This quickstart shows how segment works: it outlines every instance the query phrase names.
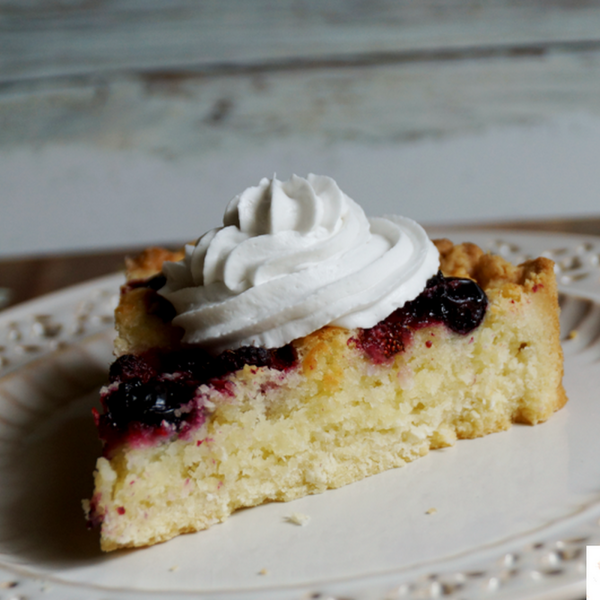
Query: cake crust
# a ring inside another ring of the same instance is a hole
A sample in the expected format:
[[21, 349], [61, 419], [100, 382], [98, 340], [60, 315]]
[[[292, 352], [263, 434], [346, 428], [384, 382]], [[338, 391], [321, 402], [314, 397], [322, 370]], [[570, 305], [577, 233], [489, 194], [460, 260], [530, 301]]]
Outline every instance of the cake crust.
[[128, 257], [125, 259], [126, 275], [127, 281], [138, 280], [143, 280], [153, 276], [161, 271], [163, 263], [167, 261], [175, 262], [181, 260], [184, 256], [184, 250], [179, 250], [173, 251], [160, 247], [150, 247], [141, 252], [140, 254], [134, 257]]
[[[567, 401], [562, 384], [563, 364], [559, 335], [557, 291], [552, 261], [542, 257], [515, 267], [500, 257], [489, 255], [473, 244], [454, 245], [446, 239], [437, 241], [443, 275], [474, 279], [486, 293], [489, 303], [484, 323], [471, 335], [461, 336], [440, 325], [416, 330], [409, 348], [385, 364], [375, 364], [359, 349], [355, 332], [328, 326], [292, 343], [298, 355], [297, 367], [286, 372], [248, 365], [226, 376], [220, 387], [200, 386], [207, 417], [205, 423], [185, 437], [154, 445], [123, 444], [97, 462], [95, 493], [89, 508], [91, 518], [103, 523], [101, 545], [104, 550], [149, 545], [220, 522], [236, 509], [272, 500], [285, 501], [344, 485], [390, 468], [401, 466], [435, 449], [455, 444], [456, 439], [476, 437], [507, 429], [514, 423], [536, 424], [546, 420]], [[161, 310], [159, 296], [153, 289], [125, 284], [116, 314], [118, 337], [115, 344], [116, 354], [138, 354], [154, 347], [173, 350], [181, 347], [182, 333]], [[127, 263], [127, 282], [150, 278], [159, 272], [163, 260], [178, 260], [183, 254], [151, 249]]]

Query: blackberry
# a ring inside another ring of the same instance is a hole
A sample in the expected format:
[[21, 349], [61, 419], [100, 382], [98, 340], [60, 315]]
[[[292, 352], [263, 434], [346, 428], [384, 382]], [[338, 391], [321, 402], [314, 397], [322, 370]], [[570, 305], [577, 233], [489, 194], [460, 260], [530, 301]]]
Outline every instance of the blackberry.
[[102, 419], [118, 429], [126, 430], [130, 423], [136, 422], [155, 427], [159, 426], [164, 422], [178, 426], [190, 413], [182, 411], [182, 407], [193, 399], [195, 391], [194, 386], [177, 381], [156, 381], [144, 382], [140, 379], [133, 379], [120, 384], [118, 388], [104, 398], [104, 404], [105, 412]]

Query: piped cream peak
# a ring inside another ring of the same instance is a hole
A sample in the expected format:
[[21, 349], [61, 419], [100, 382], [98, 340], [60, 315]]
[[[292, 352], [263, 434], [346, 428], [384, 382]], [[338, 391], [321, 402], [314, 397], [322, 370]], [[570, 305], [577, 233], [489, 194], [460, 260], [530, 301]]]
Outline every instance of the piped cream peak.
[[216, 352], [246, 346], [280, 347], [329, 324], [347, 328], [371, 327], [420, 293], [439, 266], [438, 252], [421, 227], [411, 219], [394, 216], [368, 219], [361, 207], [341, 191], [334, 179], [310, 174], [306, 179], [294, 175], [286, 182], [265, 178], [233, 199], [226, 208], [223, 225], [204, 234], [195, 245], [186, 246], [185, 258], [177, 263], [167, 263], [162, 267], [168, 283], [159, 292], [172, 303], [177, 313], [173, 323], [185, 329], [185, 343], [199, 344]]

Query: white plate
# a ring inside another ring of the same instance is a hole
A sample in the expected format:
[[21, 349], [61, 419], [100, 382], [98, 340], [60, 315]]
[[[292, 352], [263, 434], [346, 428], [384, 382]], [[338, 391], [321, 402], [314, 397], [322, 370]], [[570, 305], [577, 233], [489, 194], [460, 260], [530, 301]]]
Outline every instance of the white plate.
[[[156, 597], [254, 600], [428, 598], [574, 598], [585, 594], [585, 545], [600, 544], [600, 401], [600, 238], [496, 232], [453, 232], [448, 235], [456, 241], [470, 239], [513, 260], [543, 253], [556, 259], [563, 298], [562, 320], [566, 366], [565, 385], [571, 402], [546, 423], [536, 427], [514, 426], [510, 431], [475, 440], [457, 442], [455, 447], [434, 452], [412, 464], [339, 489], [285, 504], [273, 503], [236, 513], [224, 524], [147, 549], [101, 555], [96, 532], [86, 531], [79, 500], [91, 494], [91, 474], [99, 448], [90, 413], [111, 358], [111, 317], [121, 276], [112, 276], [54, 294], [0, 313], [0, 599], [97, 600]], [[305, 528], [290, 524], [284, 518], [296, 511], [312, 517]], [[567, 333], [577, 330], [578, 335], [570, 340]]]

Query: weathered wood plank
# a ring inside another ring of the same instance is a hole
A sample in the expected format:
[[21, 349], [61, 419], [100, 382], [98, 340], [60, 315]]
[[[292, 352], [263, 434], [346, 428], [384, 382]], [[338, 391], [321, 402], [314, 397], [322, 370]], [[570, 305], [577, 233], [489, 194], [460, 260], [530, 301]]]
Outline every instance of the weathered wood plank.
[[303, 0], [217, 0], [202, 2], [187, 0], [107, 0], [103, 2], [78, 0], [66, 3], [2, 0], [0, 4], [0, 80], [132, 69], [146, 69], [233, 64], [260, 64], [300, 59], [317, 60], [454, 48], [547, 44], [600, 40], [600, 4], [591, 0], [524, 0], [518, 3], [507, 0], [484, 2], [477, 0], [454, 0], [419, 2], [412, 0], [373, 0], [366, 2]]
[[40, 80], [3, 86], [0, 95], [0, 175], [3, 209], [0, 221], [0, 254], [79, 248], [94, 248], [190, 238], [220, 222], [224, 202], [241, 190], [276, 171], [281, 177], [313, 171], [331, 175], [372, 214], [399, 212], [426, 223], [597, 214], [600, 177], [597, 158], [600, 141], [600, 53], [549, 53], [544, 55], [362, 67], [210, 75], [179, 72]]
[[209, 153], [217, 149], [242, 148], [297, 137], [329, 143], [347, 140], [371, 144], [410, 142], [419, 139], [482, 131], [495, 126], [538, 124], [564, 114], [600, 114], [600, 51], [581, 54], [550, 53], [509, 59], [503, 58], [362, 67], [306, 69], [277, 72], [256, 72], [209, 76], [192, 72], [165, 72], [109, 77], [89, 77], [29, 82], [0, 86], [0, 149], [33, 144], [36, 148], [48, 143], [86, 143], [112, 148], [134, 148], [168, 157]]

